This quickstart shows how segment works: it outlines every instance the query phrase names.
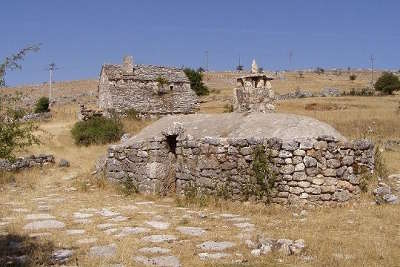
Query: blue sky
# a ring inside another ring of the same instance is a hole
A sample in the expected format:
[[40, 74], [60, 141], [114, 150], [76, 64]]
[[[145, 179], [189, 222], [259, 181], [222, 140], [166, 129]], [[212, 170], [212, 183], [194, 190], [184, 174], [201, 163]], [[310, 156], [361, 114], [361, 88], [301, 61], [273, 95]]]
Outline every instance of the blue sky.
[[[252, 57], [256, 58], [258, 65], [271, 70], [317, 67], [369, 67], [369, 56], [374, 53], [377, 68], [400, 68], [400, 21], [399, 16], [400, 0], [346, 0], [326, 1], [318, 0], [240, 1], [216, 0], [212, 1], [164, 0], [129, 1], [77, 0], [37, 0], [4, 0], [0, 5], [1, 9], [0, 24], [1, 29], [0, 60], [28, 44], [43, 43], [40, 52], [27, 56], [23, 63], [23, 70], [10, 72], [6, 76], [7, 85], [45, 82], [49, 76], [44, 70], [47, 64], [54, 61], [60, 68], [55, 75], [55, 80], [73, 80], [97, 77], [103, 63], [119, 63], [123, 55], [132, 54], [136, 63], [197, 67], [205, 65], [205, 50], [209, 55], [209, 70], [232, 70], [238, 63], [239, 54], [244, 67], [250, 67]], [[292, 51], [292, 63], [289, 65], [289, 51]]]

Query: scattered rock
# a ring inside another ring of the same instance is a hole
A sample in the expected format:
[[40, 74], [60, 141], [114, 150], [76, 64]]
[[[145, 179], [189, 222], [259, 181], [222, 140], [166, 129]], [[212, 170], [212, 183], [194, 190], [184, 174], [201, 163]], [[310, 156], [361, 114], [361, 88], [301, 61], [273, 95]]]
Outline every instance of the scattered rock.
[[393, 194], [390, 186], [386, 184], [381, 182], [382, 183], [379, 183], [377, 187], [373, 192], [375, 196], [376, 203], [379, 204], [398, 204], [399, 202], [399, 200], [397, 196]]
[[60, 159], [59, 163], [58, 164], [59, 167], [70, 167], [70, 162], [68, 160], [64, 159]]
[[52, 253], [52, 260], [57, 263], [66, 263], [74, 253], [74, 251], [66, 249], [60, 249], [62, 250], [57, 250]]
[[89, 218], [93, 216], [93, 214], [84, 213], [78, 212], [74, 212], [73, 215], [74, 218], [79, 219], [85, 219]]

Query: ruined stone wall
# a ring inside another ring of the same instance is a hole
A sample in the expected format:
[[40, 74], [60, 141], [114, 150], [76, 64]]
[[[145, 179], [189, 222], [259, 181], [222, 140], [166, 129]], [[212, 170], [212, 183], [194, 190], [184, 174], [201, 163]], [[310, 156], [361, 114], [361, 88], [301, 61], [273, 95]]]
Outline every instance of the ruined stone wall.
[[128, 81], [110, 81], [108, 87], [105, 85], [100, 85], [99, 92], [105, 92], [99, 94], [99, 107], [105, 110], [113, 109], [118, 112], [122, 112], [133, 108], [140, 114], [151, 114], [155, 115], [174, 114], [187, 114], [196, 112], [199, 108], [198, 99], [193, 90], [191, 90], [189, 83], [171, 83], [161, 86], [156, 81], [138, 81], [130, 80]]
[[238, 139], [216, 138], [203, 138], [199, 140], [191, 140], [186, 137], [180, 140], [178, 135], [175, 154], [171, 152], [171, 148], [164, 138], [134, 143], [128, 146], [114, 146], [109, 149], [106, 164], [106, 177], [117, 180], [131, 179], [140, 192], [155, 193], [160, 192], [171, 180], [171, 174], [178, 194], [184, 193], [188, 188], [193, 188], [205, 194], [226, 196], [236, 199], [246, 199], [252, 196], [252, 189], [257, 188], [252, 167], [255, 148], [261, 145], [270, 156], [270, 162], [278, 175], [274, 187], [272, 201], [278, 203], [313, 202], [320, 203], [343, 202], [357, 197], [360, 192], [360, 171], [371, 171], [374, 165], [373, 144], [365, 140], [360, 140], [352, 142], [340, 142], [331, 137], [327, 136], [316, 139], [295, 140], [283, 142], [279, 139]]
[[55, 160], [53, 155], [44, 155], [42, 154], [37, 156], [33, 155], [25, 157], [21, 157], [17, 158], [14, 162], [10, 162], [10, 161], [4, 159], [0, 159], [0, 171], [16, 171], [24, 169], [33, 167], [38, 166], [42, 167], [42, 166], [51, 164], [55, 163]]

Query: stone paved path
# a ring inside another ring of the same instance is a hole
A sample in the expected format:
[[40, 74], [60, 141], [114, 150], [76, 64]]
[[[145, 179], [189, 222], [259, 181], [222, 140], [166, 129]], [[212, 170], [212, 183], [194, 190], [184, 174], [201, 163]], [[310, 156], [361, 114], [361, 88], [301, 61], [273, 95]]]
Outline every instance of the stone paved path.
[[230, 263], [246, 262], [249, 257], [254, 257], [246, 244], [246, 240], [257, 228], [250, 218], [243, 217], [239, 214], [222, 213], [220, 214], [203, 209], [191, 209], [176, 206], [174, 200], [167, 198], [154, 201], [149, 201], [140, 196], [136, 197], [127, 197], [101, 190], [90, 184], [85, 186], [86, 190], [70, 190], [71, 187], [78, 187], [76, 183], [76, 174], [66, 173], [63, 178], [54, 174], [44, 178], [38, 186], [28, 192], [26, 188], [9, 187], [0, 198], [0, 235], [6, 235], [11, 231], [37, 239], [50, 241], [57, 247], [52, 256], [57, 263], [67, 263], [70, 267], [79, 262], [82, 267], [88, 262], [97, 266], [133, 266], [197, 266], [211, 262]]

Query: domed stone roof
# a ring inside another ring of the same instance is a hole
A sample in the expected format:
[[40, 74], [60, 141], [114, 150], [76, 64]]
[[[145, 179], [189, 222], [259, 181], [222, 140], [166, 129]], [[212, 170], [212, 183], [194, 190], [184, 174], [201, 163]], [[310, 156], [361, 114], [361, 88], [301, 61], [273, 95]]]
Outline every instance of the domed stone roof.
[[309, 138], [315, 138], [321, 136], [331, 136], [339, 140], [346, 140], [341, 134], [328, 124], [309, 117], [297, 115], [280, 113], [227, 113], [223, 114], [202, 114], [180, 115], [166, 116], [157, 121], [145, 128], [139, 133], [126, 142], [132, 142], [162, 136], [164, 131], [174, 125], [179, 125], [183, 130], [186, 135], [190, 135], [196, 139], [206, 137], [241, 138], [279, 138], [285, 140]]

